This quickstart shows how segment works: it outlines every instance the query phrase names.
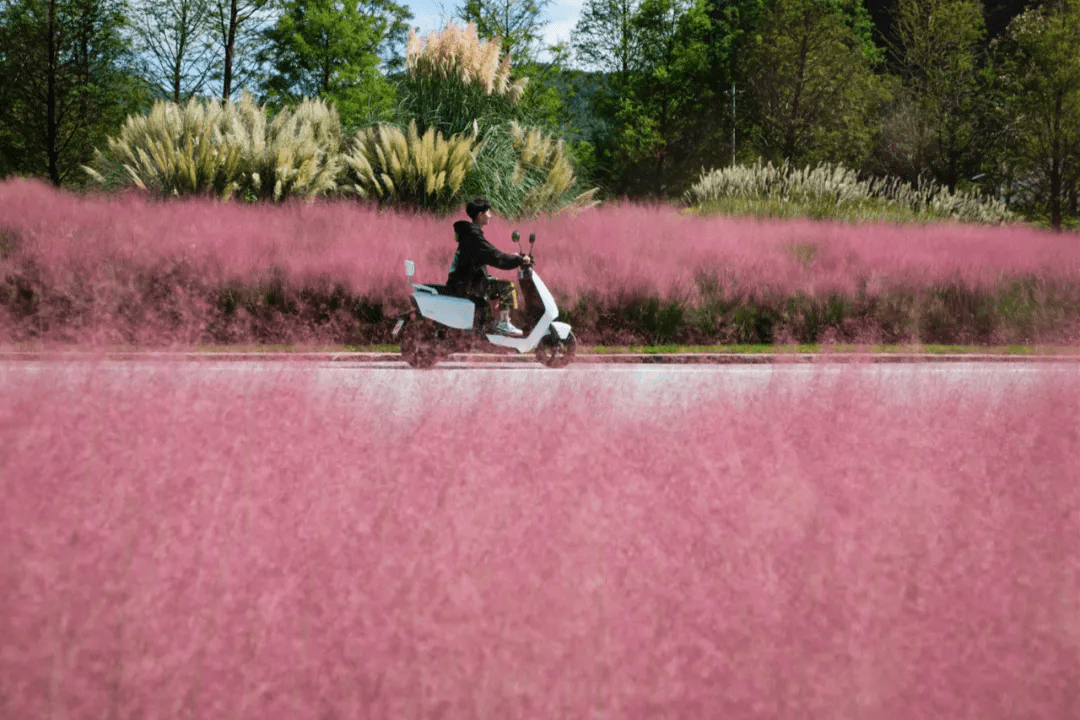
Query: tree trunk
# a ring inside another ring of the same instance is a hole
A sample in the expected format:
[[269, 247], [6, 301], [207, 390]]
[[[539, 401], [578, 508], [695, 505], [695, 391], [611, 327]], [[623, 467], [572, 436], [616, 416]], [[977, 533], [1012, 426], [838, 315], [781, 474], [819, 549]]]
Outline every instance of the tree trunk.
[[785, 159], [793, 157], [796, 150], [801, 98], [804, 85], [806, 81], [806, 70], [808, 53], [810, 16], [808, 11], [804, 18], [804, 24], [797, 70], [797, 78], [792, 103], [791, 115], [787, 130], [782, 154]]
[[1051, 228], [1055, 231], [1061, 231], [1062, 211], [1062, 175], [1060, 167], [1056, 161], [1052, 169], [1050, 179], [1050, 195], [1049, 200], [1050, 222]]
[[1051, 142], [1049, 207], [1051, 228], [1055, 231], [1061, 231], [1062, 210], [1063, 170], [1063, 157], [1061, 137], [1061, 126], [1063, 103], [1062, 93], [1058, 92], [1055, 102], [1051, 138]]
[[181, 5], [181, 14], [177, 25], [180, 35], [178, 39], [178, 44], [177, 51], [173, 59], [172, 74], [172, 93], [174, 102], [179, 104], [181, 100], [182, 65], [186, 47], [188, 23], [188, 6], [186, 2]]
[[229, 100], [230, 96], [232, 77], [232, 71], [234, 47], [236, 38], [238, 11], [238, 0], [231, 0], [229, 22], [227, 30], [224, 62], [223, 81], [223, 100]]
[[60, 70], [57, 43], [56, 1], [52, 0], [48, 6], [48, 20], [46, 28], [48, 35], [46, 48], [48, 55], [46, 74], [46, 91], [45, 148], [49, 178], [55, 186], [60, 187], [61, 183], [59, 168], [58, 137], [59, 133], [58, 110], [57, 105], [58, 97], [57, 76]]

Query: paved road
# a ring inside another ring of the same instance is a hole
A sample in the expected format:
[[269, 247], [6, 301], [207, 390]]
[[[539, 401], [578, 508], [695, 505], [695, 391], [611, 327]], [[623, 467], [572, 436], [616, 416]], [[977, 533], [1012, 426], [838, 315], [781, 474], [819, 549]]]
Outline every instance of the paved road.
[[134, 378], [165, 374], [181, 383], [199, 383], [213, 379], [226, 379], [231, 386], [271, 383], [307, 383], [314, 391], [383, 408], [398, 414], [440, 403], [455, 403], [475, 397], [537, 405], [547, 400], [578, 402], [609, 398], [614, 408], [676, 407], [720, 397], [736, 403], [751, 402], [765, 390], [780, 387], [794, 396], [840, 383], [851, 383], [889, 401], [902, 404], [948, 393], [956, 397], [998, 395], [1041, 384], [1057, 385], [1067, 378], [1080, 378], [1080, 363], [997, 363], [971, 362], [879, 364], [873, 363], [700, 365], [577, 364], [563, 370], [550, 370], [537, 364], [448, 362], [433, 370], [419, 371], [397, 362], [306, 361], [302, 362], [232, 360], [190, 362], [114, 360], [76, 361], [17, 360], [0, 363], [0, 390], [37, 379], [68, 385], [77, 391], [91, 381], [96, 385], [125, 384]]

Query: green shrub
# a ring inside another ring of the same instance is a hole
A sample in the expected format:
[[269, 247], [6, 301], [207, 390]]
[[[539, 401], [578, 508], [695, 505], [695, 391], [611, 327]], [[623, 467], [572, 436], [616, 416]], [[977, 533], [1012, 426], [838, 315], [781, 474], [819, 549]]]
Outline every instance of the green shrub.
[[985, 223], [1001, 223], [1014, 219], [1003, 202], [977, 193], [955, 192], [932, 183], [924, 183], [914, 186], [894, 178], [859, 179], [855, 171], [840, 165], [823, 163], [815, 167], [795, 168], [786, 162], [777, 167], [759, 160], [754, 166], [732, 166], [703, 172], [699, 180], [685, 195], [686, 202], [703, 210], [773, 217], [803, 216], [852, 220], [876, 219], [929, 221], [947, 219]]
[[418, 132], [416, 122], [411, 122], [407, 133], [391, 125], [379, 125], [358, 132], [346, 157], [347, 179], [343, 188], [360, 196], [377, 198], [381, 202], [397, 202], [420, 208], [442, 210], [460, 204], [462, 186], [467, 173], [474, 167], [479, 143], [473, 135], [458, 134], [448, 139], [431, 127], [421, 136]]

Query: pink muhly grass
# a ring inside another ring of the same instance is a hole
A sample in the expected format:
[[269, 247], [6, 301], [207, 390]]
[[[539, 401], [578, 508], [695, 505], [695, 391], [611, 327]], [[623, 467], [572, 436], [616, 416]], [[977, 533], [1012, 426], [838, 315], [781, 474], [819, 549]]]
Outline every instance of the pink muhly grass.
[[[1080, 273], [1080, 246], [1073, 237], [1017, 226], [842, 224], [811, 221], [763, 221], [722, 217], [694, 217], [672, 206], [623, 204], [521, 221], [497, 218], [486, 231], [491, 241], [511, 252], [510, 229], [538, 233], [537, 250], [551, 284], [570, 299], [595, 291], [605, 300], [637, 292], [676, 300], [691, 288], [699, 274], [713, 269], [728, 273], [743, 289], [789, 293], [800, 291], [851, 290], [858, 279], [893, 278], [923, 285], [959, 279], [973, 287], [995, 282], [1005, 275], [1039, 274], [1075, 280]], [[13, 180], [0, 184], [0, 206], [5, 226], [19, 234], [27, 248], [52, 264], [91, 263], [116, 257], [147, 262], [184, 257], [215, 280], [248, 279], [276, 266], [299, 280], [328, 276], [361, 295], [404, 297], [400, 260], [411, 256], [427, 280], [443, 279], [454, 249], [451, 222], [465, 214], [443, 219], [378, 210], [346, 201], [261, 207], [194, 199], [157, 203], [132, 194], [119, 197], [69, 195], [34, 181]], [[816, 247], [812, 257], [803, 260], [791, 247]]]
[[[853, 293], [868, 282], [882, 286], [909, 285], [919, 288], [958, 280], [968, 288], [991, 286], [1006, 276], [1034, 275], [1073, 280], [1080, 278], [1080, 246], [1071, 235], [1058, 235], [1022, 227], [994, 227], [952, 224], [926, 225], [846, 224], [811, 221], [766, 221], [726, 217], [697, 217], [667, 205], [609, 205], [574, 215], [567, 214], [541, 219], [535, 224], [542, 239], [551, 283], [573, 296], [599, 287], [603, 299], [612, 299], [628, 292], [674, 300], [692, 299], [697, 278], [714, 273], [738, 293], [749, 297], [804, 292], [818, 297], [833, 292]], [[813, 247], [810, 259], [799, 253]]]
[[[418, 282], [443, 282], [455, 248], [451, 223], [465, 214], [442, 218], [385, 211], [348, 201], [251, 206], [199, 199], [153, 202], [135, 194], [75, 196], [33, 181], [10, 180], [0, 185], [0, 231], [17, 239], [17, 247], [0, 255], [0, 273], [24, 273], [32, 266], [46, 310], [36, 322], [61, 328], [78, 343], [124, 335], [156, 344], [206, 342], [220, 294], [233, 286], [256, 290], [277, 281], [294, 293], [310, 288], [326, 294], [334, 287], [379, 307], [388, 316], [406, 307], [408, 291], [401, 265], [406, 258], [416, 261]], [[1080, 280], [1080, 245], [1074, 237], [1015, 226], [843, 224], [807, 221], [774, 221], [694, 216], [672, 206], [622, 204], [520, 221], [496, 218], [486, 234], [501, 250], [514, 252], [510, 231], [536, 232], [538, 271], [566, 310], [583, 300], [615, 313], [634, 300], [654, 298], [691, 310], [709, 301], [778, 303], [784, 296], [883, 298], [896, 291], [907, 298], [948, 286], [990, 293], [1020, 278], [1030, 281], [1042, 325], [1065, 337], [1075, 319], [1059, 318]], [[297, 341], [307, 331], [315, 340], [319, 330], [296, 328]], [[1001, 331], [1010, 336], [1026, 334], [1007, 326]], [[919, 299], [915, 314], [932, 306]]]
[[212, 282], [251, 282], [271, 269], [279, 269], [299, 282], [326, 276], [349, 285], [355, 292], [385, 292], [390, 285], [402, 285], [395, 261], [403, 257], [412, 237], [434, 232], [447, 224], [424, 216], [392, 215], [393, 221], [373, 207], [350, 202], [298, 203], [253, 206], [198, 198], [156, 202], [132, 192], [117, 196], [93, 195], [82, 197], [59, 193], [39, 182], [16, 180], [0, 186], [0, 200], [5, 226], [19, 235], [26, 250], [43, 259], [51, 270], [94, 271], [96, 263], [124, 262], [144, 266], [182, 259]]
[[520, 405], [457, 396], [449, 376], [404, 402], [364, 389], [328, 392], [298, 369], [238, 380], [147, 364], [126, 378], [88, 367], [4, 388], [0, 425], [0, 710], [3, 717], [278, 718], [315, 717], [699, 717], [752, 718], [1071, 717], [1078, 707], [1074, 681], [1080, 672], [1080, 488], [1080, 377], [1048, 371], [1040, 382], [987, 394], [953, 392], [926, 380], [900, 399], [883, 399], [882, 389], [823, 375], [802, 391], [778, 381], [743, 401], [711, 389], [690, 401], [625, 408], [591, 375], [567, 374], [557, 396]]

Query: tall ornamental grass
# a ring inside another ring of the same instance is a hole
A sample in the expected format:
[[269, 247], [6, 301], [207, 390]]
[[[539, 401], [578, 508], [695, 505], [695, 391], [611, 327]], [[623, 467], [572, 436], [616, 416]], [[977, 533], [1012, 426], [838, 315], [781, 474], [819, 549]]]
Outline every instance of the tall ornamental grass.
[[930, 182], [921, 182], [916, 186], [891, 178], [859, 179], [855, 171], [841, 165], [821, 163], [815, 167], [796, 168], [786, 161], [778, 167], [758, 160], [754, 166], [736, 165], [703, 172], [698, 182], [687, 191], [684, 200], [704, 212], [789, 218], [796, 217], [828, 218], [853, 221], [873, 220], [930, 222], [944, 220], [998, 224], [1016, 219], [1002, 201], [987, 197], [976, 191], [968, 192], [954, 191]]
[[344, 188], [362, 197], [371, 197], [385, 204], [399, 204], [415, 208], [445, 211], [461, 204], [463, 183], [467, 175], [476, 165], [476, 156], [482, 146], [473, 135], [459, 134], [448, 138], [431, 126], [420, 136], [416, 122], [411, 121], [406, 133], [391, 125], [377, 125], [358, 132], [345, 159], [348, 169]]
[[499, 39], [479, 41], [475, 27], [452, 24], [423, 38], [411, 33], [396, 123], [358, 129], [344, 144], [338, 110], [323, 100], [306, 100], [281, 110], [272, 118], [245, 93], [238, 103], [191, 100], [185, 105], [159, 100], [148, 114], [130, 116], [105, 150], [98, 150], [86, 172], [105, 190], [136, 187], [157, 196], [209, 196], [276, 201], [343, 194], [377, 199], [381, 205], [398, 205], [401, 209], [443, 212], [466, 201], [468, 195], [488, 195], [500, 213], [520, 217], [590, 205], [596, 190], [584, 189], [560, 140], [518, 126], [522, 116], [516, 107], [529, 78], [511, 79], [511, 56], [502, 54]]
[[[577, 213], [518, 220], [496, 217], [485, 233], [501, 249], [511, 252], [510, 231], [537, 232], [537, 268], [581, 342], [609, 344], [668, 342], [716, 343], [813, 341], [1007, 344], [1080, 343], [1080, 247], [1075, 237], [1018, 226], [846, 224], [691, 215], [670, 206], [606, 205]], [[13, 180], [0, 184], [0, 337], [7, 341], [180, 343], [265, 342], [390, 342], [391, 317], [407, 307], [409, 290], [401, 267], [406, 257], [417, 262], [418, 281], [443, 282], [455, 248], [450, 222], [465, 215], [440, 218], [363, 207], [349, 201], [251, 206], [192, 199], [160, 204], [131, 193], [117, 197], [68, 195], [37, 181]]]
[[422, 38], [414, 32], [410, 36], [407, 54], [408, 77], [403, 86], [400, 114], [404, 122], [415, 122], [422, 133], [433, 127], [445, 136], [471, 133], [481, 141], [474, 170], [466, 178], [461, 203], [470, 197], [485, 196], [500, 213], [521, 218], [591, 205], [597, 190], [584, 187], [561, 140], [530, 126], [518, 105], [529, 78], [512, 79], [511, 56], [502, 54], [500, 39], [479, 40], [475, 26], [448, 23], [445, 28]]
[[[338, 188], [338, 178], [345, 164], [341, 151], [342, 147], [341, 125], [337, 111], [333, 106], [320, 99], [305, 99], [295, 106], [281, 109], [268, 124], [254, 123], [245, 145], [250, 154], [251, 170], [249, 178], [249, 193], [258, 199], [280, 201], [286, 198], [301, 198], [308, 200], [335, 192]], [[261, 112], [251, 116], [261, 120]], [[265, 126], [265, 134], [260, 132]]]
[[112, 189], [134, 186], [160, 196], [213, 195], [223, 199], [236, 196], [279, 201], [291, 197], [311, 198], [337, 190], [337, 177], [342, 168], [340, 120], [335, 109], [321, 100], [305, 100], [295, 107], [284, 108], [268, 122], [265, 107], [257, 105], [246, 91], [238, 102], [192, 99], [184, 106], [159, 99], [148, 114], [128, 116], [117, 137], [108, 139], [108, 149], [96, 151], [92, 166], [84, 168], [103, 188]]
[[467, 132], [474, 122], [482, 119], [496, 125], [515, 118], [519, 115], [515, 107], [522, 97], [529, 80], [526, 76], [512, 80], [511, 55], [501, 53], [501, 39], [480, 40], [474, 24], [463, 26], [450, 22], [442, 29], [422, 37], [414, 31], [410, 32], [406, 53], [407, 78], [405, 82], [401, 112], [420, 123], [421, 131], [432, 126], [447, 136]]
[[574, 170], [572, 161], [562, 140], [535, 128], [528, 128], [515, 121], [489, 129], [478, 155], [477, 170], [466, 179], [466, 197], [487, 197], [498, 212], [523, 220], [542, 214], [553, 214], [563, 211], [578, 211], [596, 204], [597, 188], [584, 189]]
[[226, 199], [236, 193], [243, 184], [249, 160], [243, 151], [243, 142], [236, 139], [251, 135], [247, 128], [255, 119], [250, 112], [250, 99], [245, 96], [246, 104], [237, 105], [211, 100], [205, 103], [193, 99], [183, 106], [164, 100], [156, 101], [148, 115], [130, 115], [125, 121], [118, 136], [108, 138], [108, 150], [96, 150], [93, 166], [84, 168], [91, 178], [110, 189], [133, 185], [160, 195], [212, 194]]
[[[191, 365], [143, 365], [118, 374], [107, 366], [51, 365], [34, 380], [0, 365], [0, 711], [7, 718], [181, 717], [280, 720], [302, 717], [540, 717], [857, 719], [1075, 717], [1080, 659], [1080, 404], [1076, 371], [1050, 372], [1029, 384], [967, 392], [925, 378], [904, 389], [824, 375], [801, 389], [777, 379], [740, 400], [719, 386], [676, 404], [642, 403], [629, 410], [595, 373], [566, 373], [555, 392], [537, 397], [520, 387], [513, 403], [461, 394], [453, 374], [388, 393], [360, 383], [330, 388], [299, 368], [252, 375]], [[507, 398], [506, 374], [491, 373], [487, 382]]]

